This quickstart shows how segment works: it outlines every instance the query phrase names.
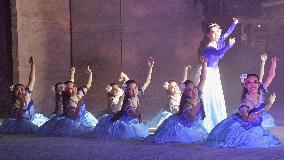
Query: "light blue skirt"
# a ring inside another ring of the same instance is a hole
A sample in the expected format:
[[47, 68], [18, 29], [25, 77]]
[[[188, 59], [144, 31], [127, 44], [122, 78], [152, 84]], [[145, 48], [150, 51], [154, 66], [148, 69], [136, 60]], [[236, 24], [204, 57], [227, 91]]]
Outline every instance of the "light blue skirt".
[[11, 134], [22, 134], [37, 133], [39, 128], [39, 127], [30, 121], [31, 120], [23, 119], [22, 119], [9, 118], [5, 119], [0, 127], [0, 133]]
[[185, 143], [191, 143], [201, 141], [205, 141], [205, 138], [206, 140], [208, 134], [205, 128], [201, 125], [201, 121], [199, 120], [193, 123], [192, 124], [189, 120], [182, 117], [180, 115], [174, 114], [164, 121], [162, 125], [158, 128], [154, 134], [147, 137], [146, 140], [151, 142], [158, 143], [172, 143], [176, 142]]
[[146, 126], [149, 128], [158, 128], [164, 121], [165, 120], [172, 115], [173, 115], [172, 113], [168, 111], [164, 108], [162, 109], [151, 119], [147, 122]]
[[205, 144], [206, 146], [219, 147], [245, 148], [262, 148], [275, 147], [280, 145], [280, 143], [279, 139], [272, 134], [269, 130], [267, 130], [261, 126], [255, 125], [257, 126], [254, 126], [246, 127], [237, 120], [237, 115], [232, 115], [218, 124], [211, 132], [206, 140]]
[[83, 115], [75, 120], [69, 117], [67, 117], [63, 115], [59, 115], [54, 117], [48, 121], [42, 126], [40, 127], [39, 131], [40, 135], [47, 136], [79, 136], [84, 135], [84, 134], [93, 130], [98, 122], [96, 118], [89, 112], [86, 111]]

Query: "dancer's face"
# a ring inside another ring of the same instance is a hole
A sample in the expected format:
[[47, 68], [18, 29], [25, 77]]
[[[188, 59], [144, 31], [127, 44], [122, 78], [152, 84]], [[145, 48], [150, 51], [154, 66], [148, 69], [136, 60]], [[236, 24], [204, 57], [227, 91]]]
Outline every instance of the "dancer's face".
[[178, 94], [180, 92], [179, 89], [178, 84], [175, 82], [170, 82], [169, 85], [169, 89], [168, 90], [169, 94]]
[[131, 83], [129, 84], [128, 84], [127, 88], [127, 92], [130, 97], [134, 97], [138, 95], [138, 87], [136, 83]]
[[244, 87], [248, 90], [249, 93], [257, 93], [258, 91], [259, 86], [259, 82], [257, 78], [258, 77], [253, 76], [249, 76], [249, 78], [248, 76], [244, 83]]
[[113, 84], [115, 85], [112, 85], [112, 88], [111, 93], [114, 97], [118, 96], [118, 92], [119, 86], [117, 84]]
[[15, 96], [19, 98], [23, 98], [26, 94], [25, 86], [21, 85], [16, 85], [18, 86], [15, 86], [14, 92]]
[[66, 85], [65, 91], [71, 95], [72, 96], [76, 94], [77, 94], [77, 89], [76, 85], [72, 82], [68, 82]]
[[189, 83], [188, 85], [187, 83], [184, 93], [185, 95], [192, 99], [193, 98], [195, 98], [198, 94], [198, 90], [195, 86], [194, 83]]
[[218, 27], [216, 26], [217, 27], [212, 27], [207, 35], [210, 40], [213, 41], [218, 41], [219, 37], [220, 38], [222, 30]]

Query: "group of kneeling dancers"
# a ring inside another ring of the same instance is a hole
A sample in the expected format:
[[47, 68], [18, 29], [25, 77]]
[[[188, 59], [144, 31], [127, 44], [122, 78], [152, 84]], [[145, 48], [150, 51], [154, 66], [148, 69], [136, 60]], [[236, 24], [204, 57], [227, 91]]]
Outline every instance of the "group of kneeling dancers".
[[[261, 125], [270, 118], [266, 112], [270, 109], [276, 98], [275, 94], [271, 95], [268, 103], [265, 103], [265, 95], [270, 84], [275, 76], [275, 70], [278, 59], [274, 56], [271, 60], [271, 64], [267, 78], [263, 81], [265, 61], [268, 59], [266, 54], [261, 55], [261, 65], [259, 74], [242, 74], [241, 81], [243, 85], [243, 93], [241, 97], [241, 103], [238, 110], [235, 114], [227, 117], [224, 99], [218, 66], [218, 62], [224, 55], [235, 43], [235, 39], [229, 39], [229, 44], [225, 45], [225, 40], [232, 32], [239, 20], [235, 18], [228, 31], [222, 35], [220, 27], [216, 24], [211, 24], [208, 28], [208, 34], [209, 42], [204, 51], [204, 55], [200, 59], [201, 65], [200, 76], [200, 80], [197, 85], [193, 81], [186, 79], [190, 66], [186, 66], [184, 70], [184, 75], [181, 83], [171, 80], [165, 82], [163, 86], [167, 93], [168, 103], [164, 108], [145, 124], [142, 121], [141, 117], [140, 98], [150, 84], [154, 60], [150, 57], [148, 61], [148, 71], [146, 80], [141, 87], [134, 80], [130, 80], [127, 75], [122, 72], [119, 77], [119, 82], [107, 85], [106, 90], [108, 97], [108, 101], [107, 108], [97, 120], [91, 113], [86, 110], [86, 105], [84, 98], [91, 86], [92, 82], [92, 72], [88, 66], [86, 71], [89, 77], [87, 83], [84, 87], [77, 88], [74, 82], [75, 69], [73, 66], [70, 71], [70, 79], [64, 83], [57, 83], [54, 87], [56, 104], [55, 111], [47, 117], [35, 112], [35, 107], [31, 97], [35, 81], [35, 63], [33, 57], [30, 58], [31, 70], [27, 86], [20, 84], [13, 85], [10, 87], [12, 94], [13, 105], [9, 117], [5, 119], [0, 127], [0, 133], [12, 134], [13, 133], [32, 133], [44, 136], [84, 136], [92, 138], [113, 139], [135, 139], [144, 140], [155, 143], [171, 143], [175, 142], [184, 143], [189, 143], [202, 142], [201, 145], [216, 147], [257, 148], [275, 147], [281, 144], [278, 138]], [[149, 130], [154, 134], [149, 134]]]

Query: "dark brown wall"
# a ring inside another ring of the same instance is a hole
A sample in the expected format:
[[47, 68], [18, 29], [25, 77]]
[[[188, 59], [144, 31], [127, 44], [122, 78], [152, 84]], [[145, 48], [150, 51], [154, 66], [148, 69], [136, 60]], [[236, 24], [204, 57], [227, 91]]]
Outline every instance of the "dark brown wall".
[[1, 90], [0, 95], [0, 116], [2, 117], [8, 112], [10, 104], [10, 99], [9, 88], [8, 86], [12, 84], [12, 66], [11, 45], [11, 25], [10, 20], [11, 16], [10, 11], [10, 4], [9, 0], [4, 0], [0, 1], [0, 58], [0, 86]]

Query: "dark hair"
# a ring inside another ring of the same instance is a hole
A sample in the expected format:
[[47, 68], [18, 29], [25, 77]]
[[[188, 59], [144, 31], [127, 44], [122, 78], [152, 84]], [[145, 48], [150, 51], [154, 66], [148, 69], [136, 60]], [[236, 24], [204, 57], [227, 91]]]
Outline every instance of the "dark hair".
[[[189, 98], [191, 97], [189, 97], [185, 94], [183, 93], [181, 97], [179, 108], [179, 110], [178, 114], [182, 114], [182, 113], [184, 109], [184, 105], [186, 101], [187, 98], [191, 99]], [[206, 117], [204, 109], [203, 102], [202, 98], [199, 97], [201, 106], [200, 110], [201, 108], [201, 110], [202, 117], [201, 117], [203, 121], [205, 117]]]
[[186, 86], [191, 83], [193, 83], [195, 86], [195, 83], [194, 82], [190, 80], [187, 80], [182, 83]]
[[210, 32], [212, 28], [216, 27], [220, 27], [215, 23], [213, 24], [209, 24], [207, 28], [207, 33], [209, 33]]
[[65, 81], [64, 84], [73, 83], [74, 85], [74, 82], [69, 80], [67, 81]]
[[63, 92], [65, 91], [62, 91], [62, 94], [59, 94], [57, 91], [57, 87], [60, 85], [64, 84], [63, 82], [60, 82], [56, 83], [54, 87], [55, 87], [55, 109], [54, 113], [56, 114], [63, 113], [64, 108], [63, 105], [64, 107], [63, 102]]
[[[244, 86], [241, 98], [241, 102], [242, 101], [245, 99], [246, 95], [248, 92], [248, 91]], [[256, 77], [259, 82], [259, 76], [256, 74], [247, 74], [247, 78], [252, 76]]]

